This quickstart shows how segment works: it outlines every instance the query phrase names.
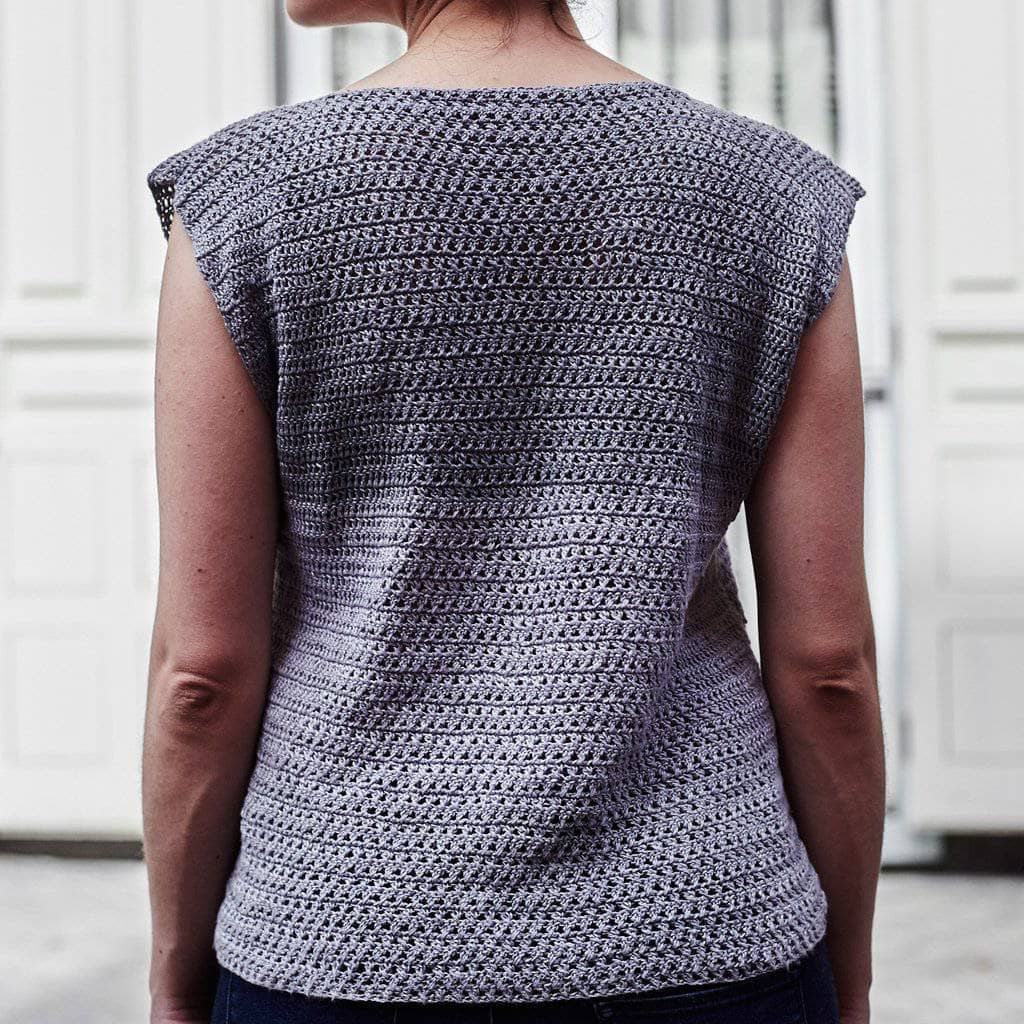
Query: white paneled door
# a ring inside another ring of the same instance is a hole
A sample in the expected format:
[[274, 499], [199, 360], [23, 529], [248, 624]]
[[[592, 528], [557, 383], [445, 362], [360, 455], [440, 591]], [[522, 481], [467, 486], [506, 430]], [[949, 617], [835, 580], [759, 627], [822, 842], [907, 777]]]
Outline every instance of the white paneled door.
[[0, 0], [0, 539], [0, 830], [4, 835], [139, 836], [140, 745], [157, 556], [152, 409], [153, 352], [158, 284], [165, 245], [144, 175], [158, 160], [227, 122], [273, 103], [273, 5], [245, 0], [183, 0], [155, 4], [139, 0]]
[[912, 825], [948, 831], [1020, 831], [1024, 825], [1024, 499], [1024, 165], [1024, 79], [1019, 70], [1024, 45], [1024, 6], [1015, 0], [905, 0], [892, 8], [893, 130], [895, 140], [894, 237], [898, 240], [900, 365], [898, 396], [901, 477], [905, 491], [901, 529], [905, 647], [904, 677], [910, 742], [905, 810]]

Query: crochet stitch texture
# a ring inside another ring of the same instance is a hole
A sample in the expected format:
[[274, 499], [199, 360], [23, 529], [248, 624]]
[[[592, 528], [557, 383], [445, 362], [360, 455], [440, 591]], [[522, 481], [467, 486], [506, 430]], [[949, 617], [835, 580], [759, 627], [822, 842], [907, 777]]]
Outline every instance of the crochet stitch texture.
[[748, 977], [796, 962], [825, 934], [826, 899], [791, 815], [779, 768], [774, 722], [745, 624], [724, 536], [754, 478], [778, 416], [801, 336], [832, 297], [861, 183], [797, 136], [651, 81], [586, 85], [452, 89], [376, 87], [275, 107], [234, 122], [159, 163], [147, 176], [165, 235], [176, 210], [241, 358], [276, 430], [283, 505], [275, 575], [272, 673], [257, 757], [241, 815], [242, 845], [218, 915], [214, 947], [221, 964], [262, 986], [316, 996], [386, 1001], [524, 1001], [597, 996]]

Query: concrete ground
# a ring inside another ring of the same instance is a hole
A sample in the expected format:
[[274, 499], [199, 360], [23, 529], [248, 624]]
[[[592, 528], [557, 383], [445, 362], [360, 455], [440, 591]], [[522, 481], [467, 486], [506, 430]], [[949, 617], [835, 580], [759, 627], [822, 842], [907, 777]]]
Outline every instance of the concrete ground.
[[[147, 1020], [146, 984], [148, 927], [144, 867], [139, 861], [91, 860], [0, 854], [0, 1021], [4, 1024], [144, 1024]], [[1024, 1020], [1024, 877], [965, 875], [899, 870], [882, 874], [876, 923], [873, 1024], [1018, 1024]]]

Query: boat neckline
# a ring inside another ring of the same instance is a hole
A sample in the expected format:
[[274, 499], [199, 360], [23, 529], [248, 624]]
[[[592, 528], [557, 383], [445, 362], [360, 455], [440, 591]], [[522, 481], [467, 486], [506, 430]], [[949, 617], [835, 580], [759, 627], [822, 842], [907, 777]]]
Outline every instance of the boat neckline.
[[330, 96], [388, 95], [418, 97], [433, 97], [454, 99], [501, 98], [539, 99], [551, 96], [566, 96], [626, 92], [639, 89], [671, 90], [675, 87], [653, 79], [621, 79], [617, 80], [584, 83], [562, 84], [443, 87], [415, 86], [370, 86], [335, 90]]

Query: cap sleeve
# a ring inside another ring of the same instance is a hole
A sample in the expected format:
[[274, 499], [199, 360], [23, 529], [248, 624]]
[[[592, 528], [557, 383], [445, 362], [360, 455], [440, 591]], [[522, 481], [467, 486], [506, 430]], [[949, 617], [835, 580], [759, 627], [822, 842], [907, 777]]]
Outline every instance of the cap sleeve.
[[755, 302], [755, 328], [740, 342], [738, 359], [737, 436], [743, 456], [743, 467], [738, 476], [735, 509], [752, 484], [765, 455], [787, 393], [800, 344], [809, 326], [821, 315], [833, 297], [839, 281], [847, 239], [858, 200], [867, 194], [861, 183], [834, 160], [795, 137], [785, 133], [780, 157], [769, 172], [778, 183], [778, 199], [765, 207], [772, 226], [756, 237], [760, 285]]
[[848, 237], [858, 200], [866, 195], [866, 190], [854, 176], [826, 155], [816, 150], [810, 150], [810, 179], [805, 188], [815, 228], [817, 241], [809, 285], [805, 330], [819, 317], [831, 301], [838, 284]]
[[260, 400], [272, 419], [276, 418], [277, 390], [277, 364], [275, 343], [267, 305], [267, 276], [260, 227], [246, 211], [246, 166], [241, 155], [232, 153], [230, 146], [219, 146], [215, 135], [163, 159], [147, 175], [146, 182], [154, 200], [163, 236], [168, 239], [173, 216], [177, 215], [192, 243], [196, 264], [215, 301], [229, 335]]

